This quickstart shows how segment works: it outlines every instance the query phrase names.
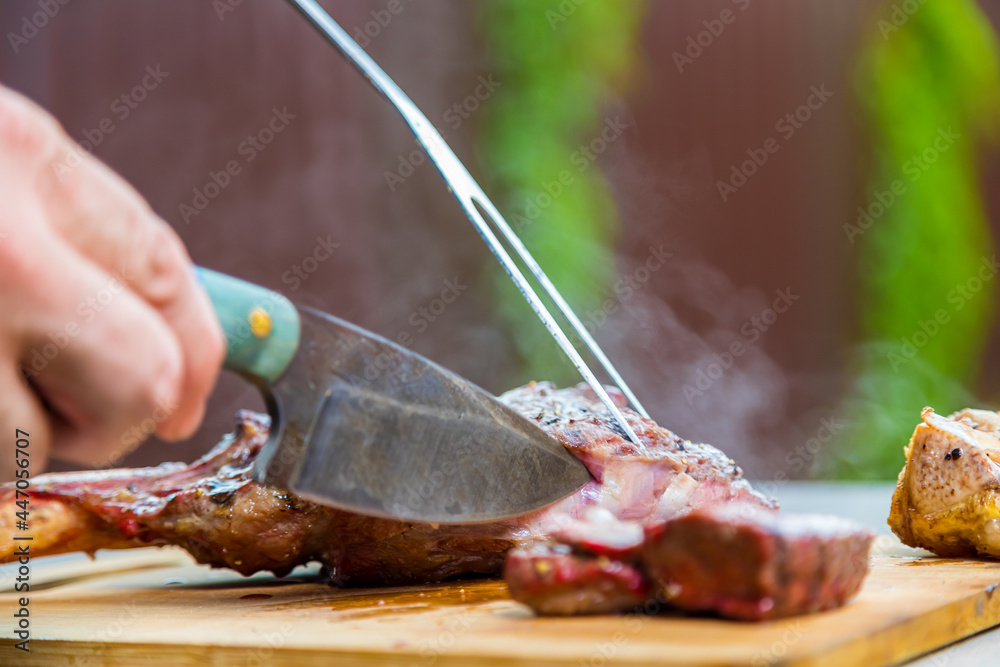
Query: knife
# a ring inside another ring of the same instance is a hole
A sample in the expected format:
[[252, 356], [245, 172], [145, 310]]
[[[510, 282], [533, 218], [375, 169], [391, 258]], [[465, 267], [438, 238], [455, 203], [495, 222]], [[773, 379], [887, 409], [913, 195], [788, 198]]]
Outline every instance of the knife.
[[196, 272], [215, 309], [227, 341], [225, 368], [243, 375], [260, 389], [272, 420], [269, 438], [253, 467], [255, 481], [287, 489], [314, 502], [362, 514], [421, 522], [462, 523], [493, 521], [537, 510], [578, 490], [592, 478], [582, 463], [542, 430], [480, 388], [418, 354], [352, 324], [322, 312], [294, 304], [279, 293], [199, 266]]

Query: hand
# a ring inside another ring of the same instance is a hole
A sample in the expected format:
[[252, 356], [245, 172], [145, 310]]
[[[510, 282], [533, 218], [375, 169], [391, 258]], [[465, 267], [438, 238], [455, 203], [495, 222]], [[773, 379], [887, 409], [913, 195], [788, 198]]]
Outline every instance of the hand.
[[108, 465], [153, 433], [170, 440], [188, 438], [200, 423], [224, 355], [225, 341], [207, 298], [194, 277], [191, 261], [178, 236], [125, 181], [74, 143], [51, 116], [24, 97], [0, 86], [0, 481], [13, 479], [15, 428], [30, 432], [31, 474], [41, 473], [49, 455], [87, 465]]

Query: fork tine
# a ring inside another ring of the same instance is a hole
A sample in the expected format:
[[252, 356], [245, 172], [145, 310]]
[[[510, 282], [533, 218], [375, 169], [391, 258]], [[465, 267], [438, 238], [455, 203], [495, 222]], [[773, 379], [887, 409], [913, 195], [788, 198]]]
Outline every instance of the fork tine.
[[649, 414], [640, 403], [625, 381], [583, 324], [549, 279], [519, 238], [493, 204], [488, 199], [478, 202], [489, 215], [491, 220], [528, 268], [534, 277], [553, 301], [595, 358], [605, 370], [619, 389], [623, 392], [636, 412], [648, 419]]
[[427, 153], [465, 213], [554, 339], [612, 415], [628, 439], [642, 447], [641, 442], [630, 425], [537, 294], [483, 217], [477, 205], [489, 216], [493, 224], [503, 235], [596, 358], [642, 416], [649, 417], [617, 371], [485, 193], [427, 118], [398, 86], [330, 16], [315, 0], [288, 0], [291, 4], [395, 106]]
[[498, 259], [523, 296], [541, 320], [548, 331], [615, 419], [629, 440], [641, 447], [642, 443], [615, 403], [563, 331], [555, 319], [487, 224], [475, 204], [483, 205], [479, 198], [465, 197], [455, 192], [456, 197], [484, 240]]

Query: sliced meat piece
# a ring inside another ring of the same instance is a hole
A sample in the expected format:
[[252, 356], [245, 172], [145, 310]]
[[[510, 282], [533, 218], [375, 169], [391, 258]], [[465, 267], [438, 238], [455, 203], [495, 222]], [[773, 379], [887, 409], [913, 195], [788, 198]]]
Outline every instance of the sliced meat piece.
[[568, 545], [545, 542], [539, 542], [526, 548], [511, 550], [504, 567], [504, 576], [513, 598], [526, 604], [540, 614], [551, 615], [604, 614], [626, 611], [640, 606], [651, 597], [652, 589], [645, 575], [636, 565], [602, 556], [575, 551]]
[[[514, 598], [542, 614], [581, 614], [626, 612], [654, 599], [678, 609], [714, 613], [727, 618], [751, 620], [769, 619], [839, 607], [857, 593], [869, 569], [868, 556], [874, 535], [851, 521], [820, 515], [781, 515], [760, 506], [736, 503], [700, 509], [670, 520], [646, 526], [640, 550], [630, 540], [628, 548], [621, 547], [629, 525], [604, 517], [576, 522], [571, 530], [556, 534], [569, 543], [549, 542], [513, 550], [503, 573]], [[620, 560], [602, 554], [621, 554]], [[639, 574], [644, 585], [635, 585]]]
[[783, 515], [765, 511], [753, 506], [734, 504], [698, 510], [647, 530], [644, 563], [648, 575], [659, 584], [663, 598], [671, 605], [686, 610], [714, 612], [728, 618], [755, 620], [776, 618], [830, 609], [841, 606], [858, 592], [869, 569], [868, 556], [875, 535], [855, 523], [832, 516], [797, 514]]
[[917, 426], [905, 450], [906, 460], [894, 492], [888, 524], [904, 544], [929, 550], [946, 557], [981, 556], [1000, 558], [1000, 441], [1000, 414], [990, 411], [966, 409], [947, 417], [936, 414], [931, 408], [925, 408], [921, 415], [923, 423]]
[[590, 508], [582, 517], [573, 519], [556, 531], [550, 540], [544, 540], [509, 552], [504, 568], [504, 576], [513, 598], [526, 604], [540, 614], [553, 615], [596, 614], [622, 612], [639, 607], [651, 599], [653, 589], [639, 564], [643, 553], [644, 531], [639, 523], [622, 521], [603, 508]]

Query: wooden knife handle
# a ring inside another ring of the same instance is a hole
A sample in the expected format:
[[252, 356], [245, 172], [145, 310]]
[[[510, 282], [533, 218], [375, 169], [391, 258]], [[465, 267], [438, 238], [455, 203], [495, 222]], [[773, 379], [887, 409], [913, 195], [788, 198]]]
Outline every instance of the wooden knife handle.
[[226, 337], [227, 345], [226, 368], [251, 378], [273, 383], [284, 372], [298, 348], [301, 326], [297, 309], [287, 298], [269, 289], [201, 267], [195, 267], [197, 277], [207, 292]]

